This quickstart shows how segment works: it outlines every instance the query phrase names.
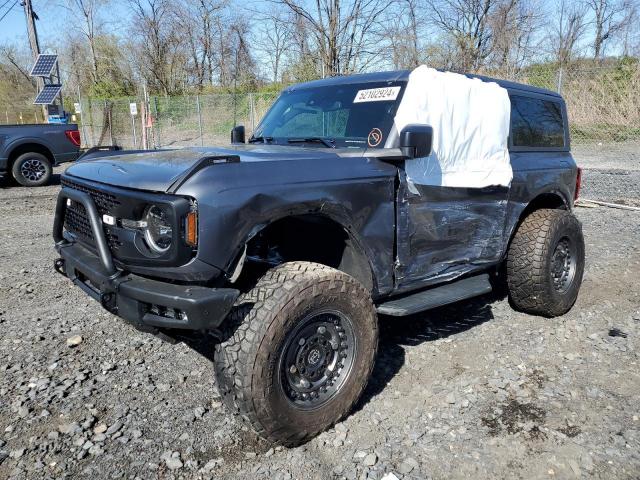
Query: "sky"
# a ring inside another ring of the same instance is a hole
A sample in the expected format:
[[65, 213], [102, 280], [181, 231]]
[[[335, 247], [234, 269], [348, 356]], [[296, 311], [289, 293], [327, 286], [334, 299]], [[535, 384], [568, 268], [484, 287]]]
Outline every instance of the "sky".
[[[74, 19], [65, 8], [61, 6], [63, 0], [32, 0], [33, 8], [40, 18], [36, 23], [43, 53], [47, 53], [47, 46], [54, 46], [60, 42], [56, 41], [64, 35], [64, 30], [74, 28]], [[28, 45], [27, 41], [26, 22], [24, 16], [24, 10], [21, 4], [21, 0], [0, 0], [0, 18], [4, 16], [0, 21], [0, 44], [14, 44], [25, 47]], [[111, 16], [114, 20], [109, 27], [112, 31], [121, 29], [124, 25], [120, 21], [122, 15], [118, 15], [117, 10], [126, 11], [115, 1], [111, 8]], [[618, 54], [621, 47], [614, 42], [610, 42], [607, 49], [607, 54]], [[593, 33], [589, 31], [581, 43], [587, 46]], [[550, 0], [542, 0], [548, 5]], [[49, 53], [56, 53], [50, 50]]]
[[[41, 20], [36, 21], [36, 26], [42, 49], [45, 50], [47, 45], [57, 43], [56, 39], [62, 36], [64, 29], [74, 28], [68, 11], [60, 5], [62, 0], [32, 0], [33, 9]], [[0, 21], [0, 44], [14, 43], [20, 45], [28, 45], [26, 23], [23, 7], [20, 0], [10, 0], [3, 6], [7, 0], [0, 0], [0, 18], [6, 13], [6, 17]], [[13, 6], [8, 13], [6, 12], [12, 4]], [[118, 9], [117, 5], [112, 8]]]

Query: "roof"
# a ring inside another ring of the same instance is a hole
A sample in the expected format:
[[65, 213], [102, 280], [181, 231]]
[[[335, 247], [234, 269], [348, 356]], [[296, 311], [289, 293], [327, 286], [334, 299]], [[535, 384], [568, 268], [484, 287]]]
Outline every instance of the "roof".
[[[396, 71], [391, 71], [359, 74], [351, 75], [330, 77], [323, 79], [306, 82], [290, 86], [286, 90], [291, 91], [301, 89], [359, 83], [368, 83], [390, 81], [397, 81], [404, 82], [408, 81], [410, 70], [400, 70]], [[538, 93], [557, 97], [561, 97], [557, 92], [533, 86], [505, 80], [497, 79], [481, 75], [469, 74], [464, 75], [470, 78], [477, 78], [486, 82], [494, 82], [506, 89], [511, 90], [518, 90], [524, 92]]]

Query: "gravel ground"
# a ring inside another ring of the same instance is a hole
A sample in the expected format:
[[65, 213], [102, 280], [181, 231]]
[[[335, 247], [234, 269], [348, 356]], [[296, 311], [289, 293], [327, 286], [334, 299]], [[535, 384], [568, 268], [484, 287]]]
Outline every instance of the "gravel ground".
[[[171, 346], [122, 324], [51, 269], [55, 256], [50, 235], [57, 186], [34, 189], [10, 187], [0, 190], [0, 266], [0, 478], [267, 478], [271, 479], [516, 478], [571, 478], [640, 479], [640, 289], [640, 212], [603, 208], [577, 208], [586, 236], [587, 262], [584, 283], [576, 306], [562, 318], [546, 319], [513, 312], [506, 299], [494, 294], [404, 319], [381, 318], [381, 346], [372, 381], [355, 411], [343, 422], [302, 447], [291, 449], [274, 448], [257, 439], [224, 411], [216, 391], [211, 362], [183, 345]], [[593, 182], [594, 195], [631, 197], [639, 182], [634, 178], [585, 171], [585, 191], [599, 174], [614, 180]], [[619, 190], [619, 179], [629, 182]]]

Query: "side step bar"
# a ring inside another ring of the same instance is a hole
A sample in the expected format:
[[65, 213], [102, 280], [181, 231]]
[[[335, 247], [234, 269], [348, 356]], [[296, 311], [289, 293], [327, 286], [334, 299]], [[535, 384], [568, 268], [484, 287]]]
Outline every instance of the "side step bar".
[[437, 287], [387, 301], [377, 306], [377, 312], [381, 314], [393, 316], [405, 316], [445, 305], [491, 292], [492, 288], [490, 283], [488, 274], [483, 274], [471, 277]]

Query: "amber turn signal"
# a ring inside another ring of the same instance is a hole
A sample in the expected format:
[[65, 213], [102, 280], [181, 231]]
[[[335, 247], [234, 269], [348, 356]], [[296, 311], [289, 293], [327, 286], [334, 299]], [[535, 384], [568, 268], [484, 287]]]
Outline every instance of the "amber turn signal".
[[197, 247], [197, 212], [192, 211], [187, 214], [186, 219], [186, 223], [185, 240], [187, 244], [193, 247]]

